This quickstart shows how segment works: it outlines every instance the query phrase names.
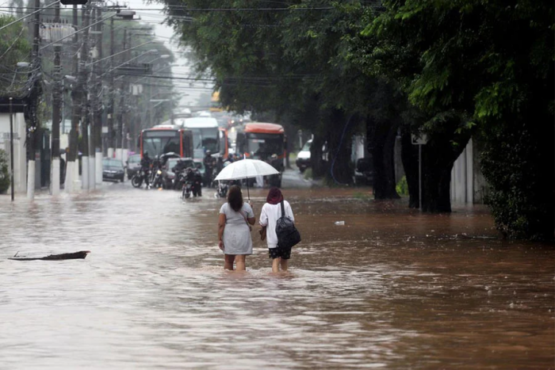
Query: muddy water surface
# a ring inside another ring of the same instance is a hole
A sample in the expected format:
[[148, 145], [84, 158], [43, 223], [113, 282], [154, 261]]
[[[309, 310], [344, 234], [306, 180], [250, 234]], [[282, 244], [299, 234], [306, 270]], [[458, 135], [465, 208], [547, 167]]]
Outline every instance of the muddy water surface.
[[[376, 203], [369, 200], [365, 191], [286, 190], [304, 240], [294, 251], [290, 276], [271, 276], [265, 244], [255, 241], [255, 254], [247, 259], [248, 273], [241, 275], [222, 272], [222, 257], [217, 245], [217, 213], [223, 201], [208, 197], [182, 202], [174, 192], [135, 190], [126, 185], [115, 185], [102, 192], [53, 200], [47, 196], [39, 196], [33, 204], [22, 200], [10, 205], [8, 197], [0, 197], [0, 368], [4, 369], [236, 369], [297, 368], [484, 369], [555, 369], [555, 324], [554, 320], [555, 254], [552, 246], [498, 241], [491, 218], [483, 208], [456, 208], [452, 215], [423, 215], [406, 209], [403, 203]], [[55, 262], [18, 262], [5, 259], [15, 254], [46, 254], [90, 249], [91, 253], [86, 260]], [[263, 203], [265, 192], [257, 189], [251, 193], [257, 215]], [[346, 221], [344, 226], [335, 225], [335, 221]]]

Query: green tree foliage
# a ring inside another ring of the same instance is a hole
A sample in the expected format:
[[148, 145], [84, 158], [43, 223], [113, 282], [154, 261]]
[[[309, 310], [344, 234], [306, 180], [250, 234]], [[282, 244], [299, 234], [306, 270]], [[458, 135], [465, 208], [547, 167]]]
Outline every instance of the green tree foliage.
[[[261, 4], [250, 1], [188, 1], [187, 6], [198, 10], [189, 13], [180, 0], [166, 0], [166, 4], [170, 5], [170, 21], [182, 36], [183, 43], [191, 47], [196, 56], [199, 74], [208, 73], [215, 78], [223, 105], [237, 111], [249, 110], [256, 112], [274, 111], [280, 121], [294, 123], [297, 127], [315, 134], [312, 157], [315, 176], [332, 176], [342, 183], [350, 183], [351, 177], [347, 163], [350, 159], [350, 137], [361, 125], [370, 109], [367, 96], [375, 83], [352, 65], [344, 56], [347, 49], [345, 35], [358, 33], [361, 29], [359, 24], [363, 9], [358, 0], [345, 4], [322, 0], [301, 0], [286, 2], [270, 2]], [[327, 143], [329, 161], [323, 162], [322, 146]], [[214, 11], [198, 12], [202, 9], [237, 9], [237, 11]], [[394, 193], [394, 182], [391, 187]]]
[[[27, 29], [22, 22], [18, 22], [0, 31], [0, 95], [7, 96], [7, 95], [18, 96], [26, 93], [25, 84], [27, 80], [27, 74], [22, 71], [17, 69], [17, 63], [29, 60], [30, 45], [27, 39]], [[0, 16], [0, 27], [7, 25], [16, 19], [11, 16]]]
[[10, 177], [8, 163], [8, 158], [7, 153], [3, 150], [0, 149], [0, 194], [2, 194], [6, 192], [10, 186]]
[[509, 236], [541, 238], [552, 238], [554, 221], [553, 142], [553, 46], [554, 16], [552, 3], [523, 0], [408, 0], [404, 1], [385, 1], [379, 12], [368, 15], [368, 25], [364, 32], [373, 44], [361, 58], [370, 73], [387, 76], [398, 82], [412, 104], [430, 117], [421, 126], [433, 135], [440, 133], [450, 136], [455, 147], [463, 144], [468, 132], [477, 132], [485, 147], [482, 163], [485, 175], [491, 187], [488, 202], [492, 208], [499, 229]]

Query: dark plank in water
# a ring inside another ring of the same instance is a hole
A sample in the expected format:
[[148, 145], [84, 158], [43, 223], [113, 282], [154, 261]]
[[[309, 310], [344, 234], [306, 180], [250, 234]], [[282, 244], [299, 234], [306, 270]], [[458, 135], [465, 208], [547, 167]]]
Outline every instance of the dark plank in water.
[[91, 251], [78, 251], [80, 252], [58, 254], [41, 257], [30, 258], [26, 257], [16, 257], [8, 258], [11, 260], [25, 261], [38, 260], [57, 260], [80, 259], [85, 259], [87, 255]]

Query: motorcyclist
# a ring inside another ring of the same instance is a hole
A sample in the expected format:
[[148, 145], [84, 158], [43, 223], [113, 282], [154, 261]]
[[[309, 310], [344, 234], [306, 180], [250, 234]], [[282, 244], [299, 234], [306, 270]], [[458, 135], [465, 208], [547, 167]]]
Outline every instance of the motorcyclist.
[[225, 167], [230, 164], [234, 162], [234, 159], [232, 154], [229, 154], [229, 155], [225, 161], [224, 160], [223, 167]]
[[203, 160], [204, 168], [205, 166], [204, 180], [203, 182], [206, 187], [210, 186], [212, 179], [213, 172], [215, 165], [215, 159], [211, 156], [211, 152], [210, 150], [206, 150], [206, 154], [204, 159]]
[[193, 195], [196, 196], [202, 196], [202, 175], [197, 167], [194, 171], [194, 182]]
[[145, 177], [146, 188], [148, 189], [149, 187], [149, 182], [150, 168], [152, 165], [152, 160], [149, 156], [148, 152], [145, 151], [141, 160], [140, 165]]

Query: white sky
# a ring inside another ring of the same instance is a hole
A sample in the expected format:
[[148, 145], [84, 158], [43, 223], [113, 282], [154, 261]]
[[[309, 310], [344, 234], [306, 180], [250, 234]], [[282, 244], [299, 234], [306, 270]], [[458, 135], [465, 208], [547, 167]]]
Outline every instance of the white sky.
[[[144, 23], [154, 26], [154, 32], [158, 39], [164, 43], [174, 54], [175, 60], [172, 70], [173, 75], [177, 77], [188, 77], [191, 71], [189, 61], [179, 55], [182, 48], [177, 45], [178, 36], [171, 27], [162, 24], [165, 18], [164, 12], [155, 9], [163, 9], [163, 4], [157, 3], [148, 4], [141, 0], [131, 0], [126, 3], [131, 10], [138, 9], [153, 9], [155, 10], [136, 10], [137, 16], [139, 16]], [[174, 80], [174, 85], [180, 87], [176, 90], [180, 93], [188, 95], [181, 98], [180, 104], [184, 106], [194, 104], [202, 93], [211, 92], [211, 90], [191, 89], [187, 81]], [[195, 86], [202, 86], [196, 82]], [[166, 80], [157, 80], [161, 82]], [[206, 86], [211, 88], [211, 85]]]

